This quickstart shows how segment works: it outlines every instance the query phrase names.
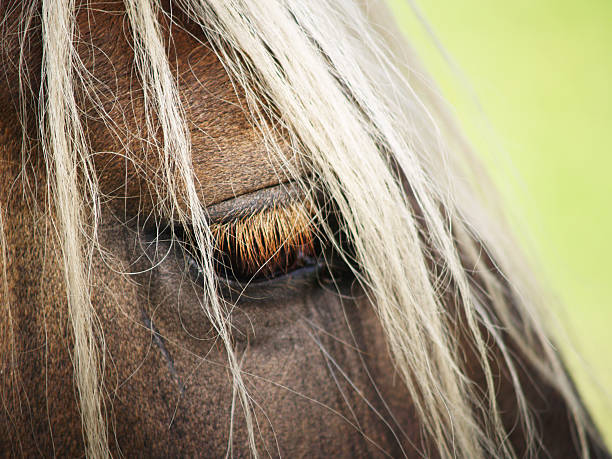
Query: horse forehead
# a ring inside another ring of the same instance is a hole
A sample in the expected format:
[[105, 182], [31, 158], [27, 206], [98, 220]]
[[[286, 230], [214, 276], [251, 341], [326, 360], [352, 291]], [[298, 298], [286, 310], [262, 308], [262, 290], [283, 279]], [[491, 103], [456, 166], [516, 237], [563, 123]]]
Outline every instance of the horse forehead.
[[[168, 27], [164, 29], [170, 65], [176, 78], [179, 95], [185, 112], [192, 148], [192, 164], [201, 199], [207, 206], [238, 195], [277, 184], [279, 177], [275, 159], [271, 155], [258, 131], [249, 121], [245, 99], [232, 83], [223, 65], [211, 47], [194, 37], [197, 31], [188, 32], [173, 25], [170, 41]], [[159, 167], [159, 153], [146, 150], [142, 135], [145, 118], [144, 98], [136, 70], [130, 32], [125, 23], [125, 16], [97, 11], [95, 21], [91, 21], [91, 13], [78, 15], [78, 22], [83, 34], [94, 46], [84, 46], [80, 51], [83, 60], [98, 82], [97, 86], [105, 111], [112, 120], [112, 126], [99, 115], [87, 124], [87, 134], [91, 144], [102, 190], [106, 192], [133, 187], [130, 194], [143, 189], [141, 182], [155, 175]], [[139, 209], [148, 207], [145, 196], [140, 195]], [[126, 148], [137, 163], [125, 160]]]

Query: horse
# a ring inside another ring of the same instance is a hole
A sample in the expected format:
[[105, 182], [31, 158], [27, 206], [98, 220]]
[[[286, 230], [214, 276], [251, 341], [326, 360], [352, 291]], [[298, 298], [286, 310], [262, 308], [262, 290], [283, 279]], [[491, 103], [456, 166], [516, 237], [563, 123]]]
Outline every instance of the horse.
[[1, 292], [0, 341], [0, 450], [7, 456], [142, 456], [487, 457], [610, 457], [563, 364], [544, 313], [547, 303], [494, 200], [495, 195], [482, 169], [413, 53], [396, 31], [382, 0], [163, 0], [1, 0], [0, 214]]

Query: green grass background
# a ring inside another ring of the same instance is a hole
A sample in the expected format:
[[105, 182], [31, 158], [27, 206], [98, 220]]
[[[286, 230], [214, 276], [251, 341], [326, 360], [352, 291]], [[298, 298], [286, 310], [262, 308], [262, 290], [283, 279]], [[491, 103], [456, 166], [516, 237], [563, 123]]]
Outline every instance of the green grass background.
[[[571, 1], [567, 0], [420, 0], [418, 4], [443, 46], [462, 72], [462, 77], [452, 71], [428, 38], [405, 0], [389, 0], [401, 28], [409, 37], [446, 96], [455, 107], [462, 125], [476, 146], [492, 164], [491, 150], [510, 160], [513, 170], [493, 174], [513, 213], [524, 216], [549, 282], [566, 307], [562, 317], [578, 350], [605, 391], [612, 388], [612, 93], [612, 0]], [[611, 405], [593, 385], [574, 359], [569, 364], [586, 401], [608, 442], [612, 445], [612, 422]], [[484, 117], [474, 102], [474, 92], [482, 107]]]

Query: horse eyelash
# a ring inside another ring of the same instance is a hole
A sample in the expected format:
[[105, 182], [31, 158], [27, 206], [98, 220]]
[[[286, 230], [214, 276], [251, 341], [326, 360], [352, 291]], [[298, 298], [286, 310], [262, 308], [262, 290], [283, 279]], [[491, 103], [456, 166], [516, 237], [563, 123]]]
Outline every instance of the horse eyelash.
[[253, 278], [273, 278], [312, 263], [319, 255], [319, 240], [312, 214], [304, 203], [291, 203], [286, 205], [280, 205], [263, 209], [252, 214], [226, 222], [214, 223], [210, 226], [214, 242], [214, 256], [217, 272], [227, 277], [247, 280]]

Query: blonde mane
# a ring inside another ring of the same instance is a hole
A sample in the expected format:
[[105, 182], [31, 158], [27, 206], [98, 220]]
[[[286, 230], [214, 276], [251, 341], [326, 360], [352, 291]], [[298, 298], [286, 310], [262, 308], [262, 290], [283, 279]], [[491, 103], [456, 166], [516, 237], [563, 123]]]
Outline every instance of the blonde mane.
[[[541, 317], [544, 306], [539, 290], [498, 213], [488, 202], [495, 195], [479, 164], [420, 72], [416, 58], [400, 51], [404, 45], [383, 13], [384, 1], [319, 0], [179, 0], [177, 5], [201, 30], [201, 34], [218, 55], [236, 87], [247, 99], [246, 111], [274, 158], [283, 158], [278, 172], [308, 193], [315, 187], [335, 204], [354, 253], [344, 255], [380, 320], [398, 376], [408, 389], [427, 443], [437, 450], [424, 452], [445, 457], [516, 457], [497, 402], [495, 377], [503, 368], [511, 380], [529, 457], [537, 455], [540, 438], [518, 374], [519, 358], [525, 358], [545, 382], [555, 388], [568, 405], [584, 457], [589, 455], [585, 435], [591, 426]], [[48, 168], [58, 237], [62, 242], [64, 274], [74, 341], [73, 359], [88, 457], [104, 457], [110, 455], [103, 392], [104, 340], [90, 298], [90, 263], [96, 247], [96, 227], [100, 207], [97, 180], [75, 94], [86, 87], [87, 78], [77, 52], [76, 7], [74, 0], [42, 0], [43, 83], [39, 103], [40, 136]], [[150, 139], [163, 164], [163, 184], [155, 186], [163, 213], [190, 225], [200, 251], [204, 290], [200, 305], [212, 322], [226, 351], [237, 399], [244, 413], [252, 454], [257, 457], [254, 411], [231, 340], [227, 319], [229, 306], [217, 297], [212, 255], [213, 235], [207, 223], [205, 203], [200, 202], [191, 162], [191, 146], [176, 79], [169, 62], [160, 22], [161, 9], [155, 0], [123, 0], [146, 106], [148, 132], [161, 132], [160, 139]], [[484, 394], [471, 378], [464, 356], [466, 342], [484, 379]], [[323, 223], [324, 235], [341, 251], [335, 232]], [[26, 23], [34, 12], [30, 9], [22, 20]]]

